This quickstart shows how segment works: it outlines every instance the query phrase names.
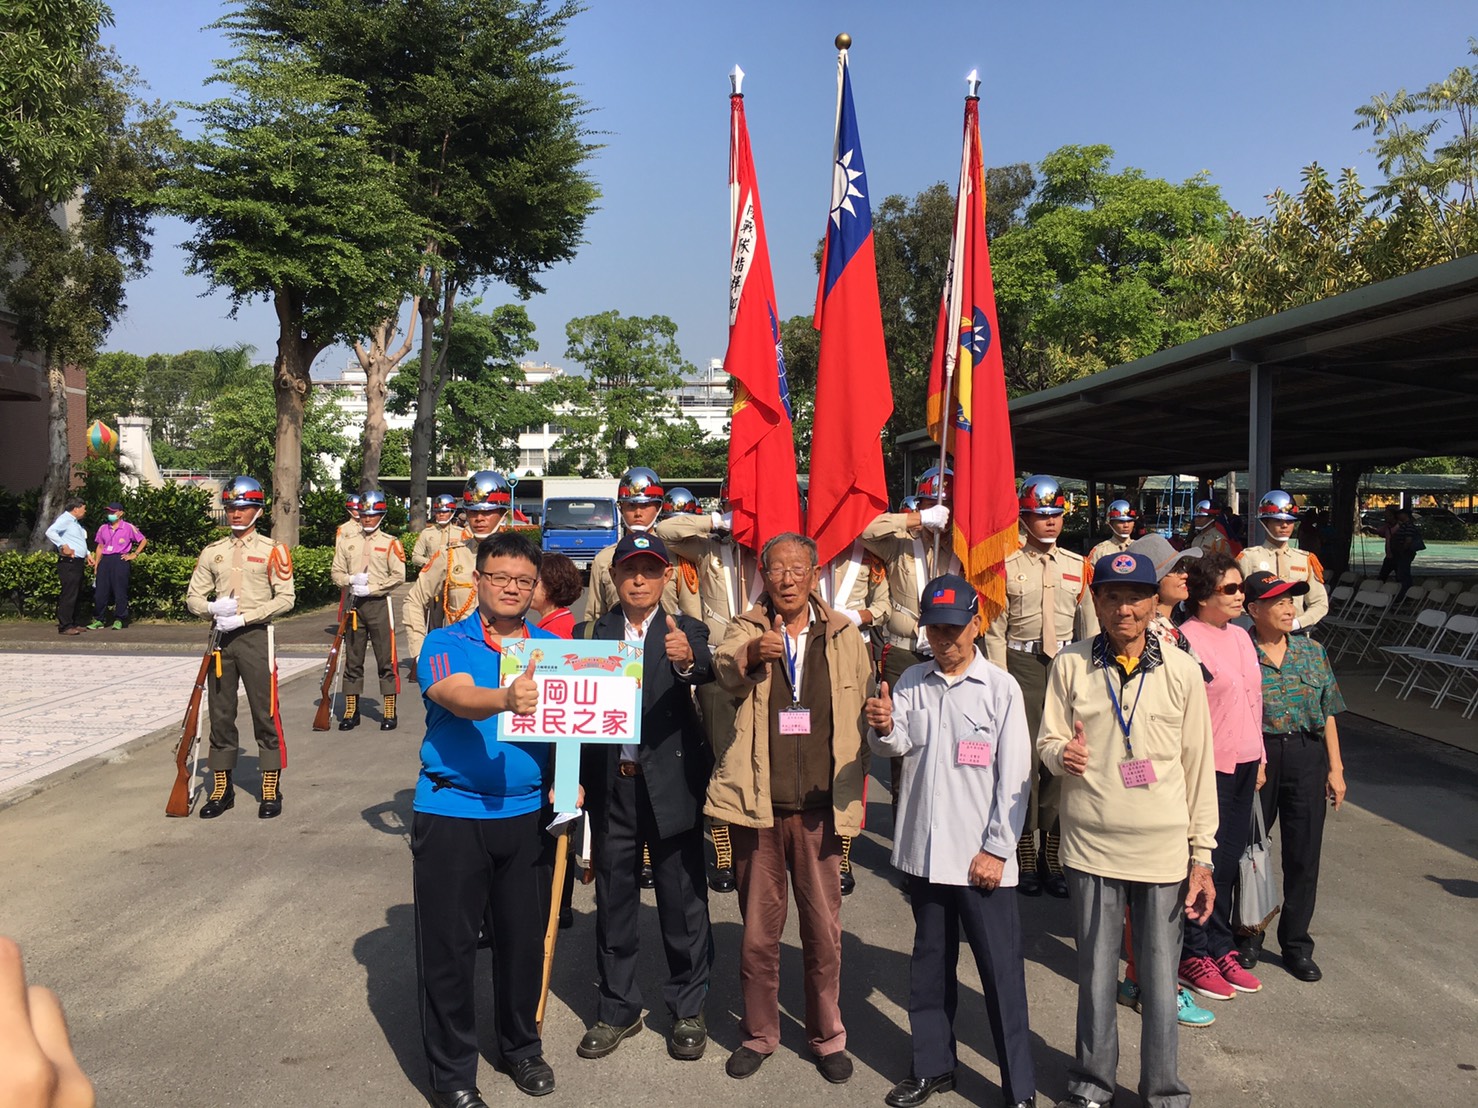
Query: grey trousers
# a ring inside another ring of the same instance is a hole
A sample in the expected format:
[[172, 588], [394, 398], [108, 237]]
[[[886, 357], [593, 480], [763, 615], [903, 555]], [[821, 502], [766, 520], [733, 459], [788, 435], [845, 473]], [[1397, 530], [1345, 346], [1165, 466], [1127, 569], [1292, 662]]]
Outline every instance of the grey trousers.
[[1045, 834], [1058, 832], [1061, 778], [1041, 765], [1035, 741], [1043, 712], [1047, 689], [1047, 677], [1051, 662], [1044, 654], [1006, 650], [1007, 672], [1016, 679], [1022, 691], [1031, 749], [1032, 767], [1030, 780], [1031, 790], [1027, 817], [1023, 829], [1023, 841], [1030, 843], [1032, 834], [1040, 830], [1044, 835], [1037, 845], [1040, 852], [1046, 849]]
[[1076, 1062], [1069, 1069], [1068, 1091], [1095, 1102], [1108, 1102], [1114, 1094], [1119, 1053], [1116, 994], [1126, 905], [1130, 914], [1139, 987], [1143, 1007], [1139, 1094], [1148, 1108], [1184, 1108], [1192, 1103], [1189, 1088], [1178, 1078], [1177, 974], [1181, 953], [1186, 883], [1154, 884], [1106, 878], [1066, 868], [1079, 954]]

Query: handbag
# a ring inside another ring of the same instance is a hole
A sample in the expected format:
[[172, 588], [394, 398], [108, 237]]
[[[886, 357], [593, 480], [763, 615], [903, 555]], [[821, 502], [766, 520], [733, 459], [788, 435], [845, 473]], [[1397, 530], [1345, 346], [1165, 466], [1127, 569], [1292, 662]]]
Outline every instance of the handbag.
[[1260, 801], [1254, 796], [1252, 833], [1240, 859], [1232, 923], [1239, 934], [1263, 932], [1276, 914], [1281, 910], [1281, 883], [1276, 874]]

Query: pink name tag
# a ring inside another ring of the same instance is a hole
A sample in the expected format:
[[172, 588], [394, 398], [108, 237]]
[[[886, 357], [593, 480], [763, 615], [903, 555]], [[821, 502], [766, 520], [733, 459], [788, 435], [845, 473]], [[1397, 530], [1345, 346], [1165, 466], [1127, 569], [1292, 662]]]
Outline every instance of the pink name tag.
[[975, 740], [963, 740], [957, 743], [957, 765], [988, 766], [991, 762], [993, 748], [991, 742]]
[[1157, 782], [1157, 778], [1149, 758], [1140, 758], [1119, 762], [1119, 769], [1125, 788], [1132, 788], [1144, 786]]
[[809, 735], [811, 731], [810, 726], [810, 710], [801, 708], [783, 709], [779, 714], [780, 730], [781, 735]]

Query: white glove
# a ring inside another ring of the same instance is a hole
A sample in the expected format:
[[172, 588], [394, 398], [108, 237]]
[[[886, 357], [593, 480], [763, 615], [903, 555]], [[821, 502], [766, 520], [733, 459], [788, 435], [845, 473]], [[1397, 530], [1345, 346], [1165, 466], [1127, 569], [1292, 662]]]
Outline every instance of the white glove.
[[208, 610], [212, 616], [217, 617], [233, 616], [239, 611], [238, 600], [232, 595], [214, 600], [208, 603]]
[[1299, 619], [1295, 618], [1292, 625], [1292, 630], [1297, 631], [1301, 629], [1301, 623]]
[[928, 529], [939, 532], [944, 531], [949, 526], [950, 512], [946, 505], [935, 505], [928, 508], [921, 509], [919, 513], [921, 524]]
[[724, 532], [732, 532], [732, 521], [733, 517], [731, 512], [713, 512], [710, 517], [713, 531]]
[[350, 581], [351, 585], [358, 586], [362, 585], [367, 586], [369, 579], [368, 572], [351, 575]]
[[245, 620], [240, 614], [217, 615], [214, 622], [216, 630], [223, 633], [239, 629], [245, 626]]
[[370, 589], [368, 584], [355, 579], [351, 584], [351, 591], [354, 597], [364, 597], [370, 595]]
[[860, 629], [862, 621], [860, 612], [848, 609], [844, 609], [840, 612], [856, 626]]

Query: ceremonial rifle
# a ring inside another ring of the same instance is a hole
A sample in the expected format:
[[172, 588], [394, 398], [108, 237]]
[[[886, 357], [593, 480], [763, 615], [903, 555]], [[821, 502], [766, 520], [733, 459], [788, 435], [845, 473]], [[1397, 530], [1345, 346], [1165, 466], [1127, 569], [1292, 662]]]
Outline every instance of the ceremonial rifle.
[[189, 817], [193, 806], [194, 791], [191, 787], [194, 767], [192, 757], [199, 740], [199, 718], [201, 702], [210, 668], [214, 665], [217, 678], [221, 677], [220, 644], [220, 632], [213, 628], [193, 686], [181, 727], [181, 735], [175, 751], [177, 774], [166, 808], [166, 815], [172, 817]]
[[326, 661], [320, 696], [320, 702], [312, 726], [313, 731], [326, 731], [330, 729], [334, 681], [337, 673], [343, 640], [355, 613], [354, 605], [351, 601], [351, 586], [345, 585], [341, 593], [340, 618]]

